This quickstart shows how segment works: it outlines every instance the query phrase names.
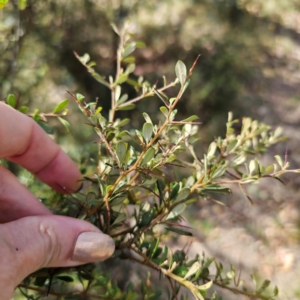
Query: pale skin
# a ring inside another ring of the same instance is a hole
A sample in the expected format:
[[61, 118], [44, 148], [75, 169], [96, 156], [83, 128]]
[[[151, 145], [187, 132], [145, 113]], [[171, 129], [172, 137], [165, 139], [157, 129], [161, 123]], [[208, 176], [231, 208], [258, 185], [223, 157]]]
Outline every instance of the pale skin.
[[[111, 239], [100, 232], [100, 230], [87, 222], [67, 217], [55, 216], [29, 191], [24, 187], [12, 173], [0, 165], [0, 288], [2, 300], [8, 300], [12, 298], [16, 286], [29, 274], [40, 268], [60, 266], [65, 267], [104, 259], [111, 255], [114, 247]], [[0, 158], [5, 158], [24, 167], [49, 186], [61, 193], [74, 192], [80, 188], [82, 181], [81, 174], [73, 162], [49, 136], [30, 118], [16, 111], [0, 101]], [[89, 243], [88, 251], [81, 247], [86, 245], [86, 234], [84, 239], [85, 245], [79, 243], [79, 234], [92, 232], [93, 240], [98, 240], [98, 245], [92, 251]], [[104, 249], [108, 249], [106, 253], [94, 253], [103, 245]], [[107, 248], [105, 242], [109, 241]]]

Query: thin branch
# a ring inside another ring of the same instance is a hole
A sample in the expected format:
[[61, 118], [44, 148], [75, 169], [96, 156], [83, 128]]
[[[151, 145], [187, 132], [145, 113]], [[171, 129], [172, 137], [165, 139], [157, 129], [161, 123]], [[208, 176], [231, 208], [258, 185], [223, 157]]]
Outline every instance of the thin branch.
[[[152, 92], [152, 91], [145, 94], [143, 94], [131, 100], [127, 101], [126, 102], [119, 105], [118, 108], [120, 108], [139, 101], [145, 98], [150, 97], [155, 95], [155, 92]], [[175, 81], [157, 90], [159, 92], [161, 92], [165, 90], [170, 88], [171, 87], [176, 85], [178, 83]]]

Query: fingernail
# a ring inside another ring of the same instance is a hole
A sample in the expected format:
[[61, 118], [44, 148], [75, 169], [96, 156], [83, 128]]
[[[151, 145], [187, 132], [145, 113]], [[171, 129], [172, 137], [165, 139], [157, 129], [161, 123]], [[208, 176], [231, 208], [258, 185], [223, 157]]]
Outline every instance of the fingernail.
[[115, 244], [112, 238], [105, 234], [98, 232], [84, 232], [79, 235], [76, 242], [74, 249], [72, 260], [80, 262], [95, 262], [102, 261], [106, 259], [112, 255], [115, 249]]

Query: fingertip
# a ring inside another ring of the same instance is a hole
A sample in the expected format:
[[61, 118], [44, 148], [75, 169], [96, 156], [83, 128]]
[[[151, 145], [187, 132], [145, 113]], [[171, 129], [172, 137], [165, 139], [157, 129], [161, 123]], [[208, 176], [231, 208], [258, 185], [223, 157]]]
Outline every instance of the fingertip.
[[68, 194], [74, 193], [80, 190], [82, 186], [82, 176], [79, 170], [73, 161], [60, 149], [59, 153], [56, 156], [48, 165], [41, 170], [35, 174], [38, 178], [57, 191], [61, 193]]

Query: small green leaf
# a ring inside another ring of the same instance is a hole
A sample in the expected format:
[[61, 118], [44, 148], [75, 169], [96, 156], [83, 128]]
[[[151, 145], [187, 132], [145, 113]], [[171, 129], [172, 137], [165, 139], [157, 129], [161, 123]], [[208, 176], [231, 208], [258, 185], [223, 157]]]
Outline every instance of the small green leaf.
[[166, 227], [166, 230], [177, 233], [177, 234], [182, 235], [188, 236], [192, 236], [194, 235], [190, 232], [179, 228], [171, 227]]
[[266, 279], [262, 284], [257, 290], [256, 292], [260, 294], [261, 293], [265, 291], [269, 286], [271, 282], [271, 281]]
[[145, 165], [146, 164], [154, 157], [155, 153], [155, 149], [152, 147], [150, 147], [146, 152], [144, 156], [143, 157], [141, 164], [141, 165]]
[[123, 73], [123, 74], [120, 75], [116, 82], [118, 84], [120, 84], [126, 82], [128, 78], [128, 75], [127, 75]]
[[77, 100], [80, 102], [86, 97], [82, 95], [83, 94], [77, 93], [76, 96]]
[[6, 102], [8, 105], [14, 108], [16, 107], [16, 101], [17, 103], [16, 98], [17, 97], [13, 94], [9, 94], [7, 97]]
[[180, 188], [180, 187], [179, 183], [175, 183], [173, 187], [171, 192], [170, 197], [171, 200], [175, 198], [178, 194], [178, 192]]
[[152, 123], [144, 123], [142, 131], [143, 136], [147, 144], [150, 140], [152, 136], [153, 131], [153, 127]]
[[125, 102], [125, 100], [126, 102], [128, 98], [128, 94], [123, 94], [119, 100], [117, 100], [117, 104], [119, 105]]
[[128, 118], [126, 118], [122, 120], [116, 125], [120, 127], [124, 126], [130, 122], [130, 119]]
[[277, 286], [276, 285], [273, 291], [274, 296], [277, 296], [279, 292], [279, 290]]
[[198, 289], [202, 291], [205, 291], [211, 288], [213, 284], [213, 281], [212, 280], [200, 286], [197, 286]]
[[123, 193], [121, 194], [120, 194], [111, 198], [110, 201], [110, 206], [116, 206], [122, 204], [124, 201], [125, 200], [127, 199], [127, 194]]
[[167, 215], [166, 220], [172, 219], [178, 216], [185, 210], [186, 206], [184, 203], [178, 205]]
[[136, 44], [135, 42], [131, 42], [131, 43], [126, 45], [123, 52], [122, 57], [123, 58], [125, 58], [133, 52], [136, 48]]
[[146, 122], [149, 123], [153, 124], [151, 119], [147, 113], [143, 112], [143, 116], [144, 116]]
[[67, 107], [69, 101], [66, 99], [64, 100], [56, 106], [54, 110], [53, 111], [54, 115], [55, 114], [61, 111]]
[[165, 117], [168, 117], [168, 113], [169, 113], [168, 109], [164, 106], [162, 106], [161, 108], [160, 106], [160, 111], [163, 113]]
[[100, 83], [108, 87], [109, 87], [109, 83], [99, 74], [95, 72], [93, 72], [92, 75], [92, 77]]
[[182, 87], [185, 82], [187, 74], [187, 70], [185, 64], [180, 60], [179, 60], [176, 65], [175, 68], [175, 72], [178, 79], [181, 85], [182, 85]]
[[199, 117], [195, 115], [193, 115], [181, 121], [182, 122], [191, 122], [195, 120], [199, 119]]
[[131, 110], [135, 108], [135, 104], [127, 104], [129, 105], [125, 105], [117, 108], [118, 112], [120, 109], [122, 111], [127, 110]]
[[115, 100], [117, 103], [121, 95], [121, 86], [119, 85], [118, 84], [115, 88]]
[[111, 23], [111, 26], [115, 33], [118, 35], [120, 34], [119, 31], [119, 30], [116, 25], [115, 23]]
[[64, 119], [60, 117], [58, 117], [59, 121], [64, 125], [68, 132], [70, 131], [70, 126], [69, 122]]
[[125, 74], [128, 75], [133, 72], [134, 72], [134, 71], [136, 67], [137, 66], [133, 63], [132, 63], [128, 65], [125, 71]]
[[216, 142], [212, 142], [209, 147], [208, 150], [207, 154], [207, 158], [209, 161], [212, 157], [213, 158], [214, 155], [216, 151], [217, 147], [217, 146]]
[[115, 227], [118, 223], [119, 224], [125, 220], [126, 220], [127, 216], [126, 218], [126, 214], [120, 213], [114, 221], [112, 225], [112, 226], [114, 225]]
[[257, 160], [252, 159], [249, 164], [249, 175], [251, 176], [256, 169], [257, 162], [255, 161]]
[[183, 200], [187, 198], [190, 194], [190, 189], [188, 188], [183, 188], [178, 194], [174, 202], [175, 203]]
[[62, 275], [54, 277], [65, 282], [72, 282], [75, 280], [71, 277], [66, 275]]
[[46, 123], [42, 121], [38, 120], [40, 121], [37, 121], [37, 122], [40, 126], [47, 134], [54, 134], [54, 132], [52, 128]]
[[274, 156], [277, 161], [277, 162], [282, 169], [283, 167], [283, 162], [280, 156], [278, 155], [276, 155]]
[[197, 260], [190, 268], [189, 270], [184, 277], [184, 279], [188, 279], [187, 278], [192, 276], [199, 270], [201, 266], [199, 262]]
[[18, 108], [18, 112], [19, 110], [20, 112], [25, 114], [26, 113], [28, 112], [29, 108], [26, 106], [22, 106]]
[[180, 95], [180, 97], [181, 97], [189, 85], [190, 83], [190, 78], [184, 85], [184, 86]]
[[135, 57], [133, 56], [129, 56], [121, 60], [125, 63], [134, 63], [135, 61]]
[[122, 164], [125, 157], [125, 156], [127, 149], [127, 144], [124, 142], [119, 142], [116, 147], [116, 153], [119, 160], [120, 164]]
[[83, 56], [79, 57], [80, 62], [85, 65], [86, 64], [90, 61], [90, 57], [88, 53], [85, 53]]

